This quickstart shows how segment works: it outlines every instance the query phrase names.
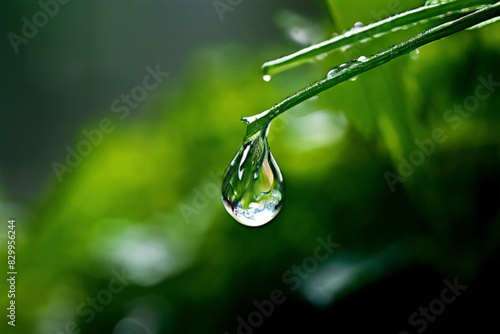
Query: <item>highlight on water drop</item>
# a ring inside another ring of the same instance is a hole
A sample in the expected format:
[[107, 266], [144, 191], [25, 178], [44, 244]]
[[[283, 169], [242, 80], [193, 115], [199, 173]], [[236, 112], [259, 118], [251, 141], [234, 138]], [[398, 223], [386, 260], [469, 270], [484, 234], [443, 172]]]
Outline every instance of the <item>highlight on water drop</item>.
[[265, 131], [260, 131], [244, 142], [233, 160], [226, 170], [222, 185], [222, 200], [227, 211], [232, 216], [239, 222], [244, 225], [252, 227], [256, 227], [261, 226], [269, 222], [278, 214], [282, 207], [283, 202], [284, 188], [283, 178], [280, 170], [270, 151], [267, 139], [268, 125]]
[[271, 76], [269, 75], [265, 75], [264, 74], [263, 79], [265, 82], [269, 82], [271, 80]]

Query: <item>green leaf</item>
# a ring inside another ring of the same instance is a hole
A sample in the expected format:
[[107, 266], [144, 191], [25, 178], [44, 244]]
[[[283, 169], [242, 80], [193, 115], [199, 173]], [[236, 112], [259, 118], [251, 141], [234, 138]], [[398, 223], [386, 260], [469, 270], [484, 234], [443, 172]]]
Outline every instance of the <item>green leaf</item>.
[[247, 124], [247, 138], [267, 127], [270, 122], [280, 114], [297, 105], [317, 95], [322, 92], [358, 75], [382, 65], [394, 59], [410, 52], [420, 47], [458, 32], [495, 18], [500, 15], [500, 1], [495, 4], [487, 6], [470, 14], [456, 20], [450, 21], [426, 31], [403, 42], [369, 57], [361, 57], [348, 63], [340, 65], [339, 67], [331, 71], [323, 78], [311, 84], [302, 90], [294, 94], [275, 105], [267, 111], [255, 116], [244, 118]]
[[384, 34], [397, 29], [401, 29], [432, 20], [459, 13], [464, 15], [486, 5], [497, 2], [490, 0], [467, 0], [451, 1], [447, 0], [446, 3], [433, 5], [425, 6], [399, 14], [363, 27], [357, 26], [341, 35], [303, 49], [291, 54], [278, 59], [267, 62], [261, 67], [265, 75], [272, 75], [307, 62], [318, 56], [328, 53], [339, 48], [355, 44], [361, 41], [376, 38]]
[[500, 17], [497, 17], [490, 20], [488, 20], [472, 27], [467, 30], [473, 30], [482, 28], [498, 21], [500, 21]]

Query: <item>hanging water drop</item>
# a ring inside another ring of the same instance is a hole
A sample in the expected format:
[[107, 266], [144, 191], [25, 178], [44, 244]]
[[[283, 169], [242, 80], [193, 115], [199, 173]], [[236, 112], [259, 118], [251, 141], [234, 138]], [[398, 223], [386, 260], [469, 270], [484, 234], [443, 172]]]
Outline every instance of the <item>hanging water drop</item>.
[[355, 76], [349, 79], [349, 80], [353, 82], [357, 80], [358, 76]]
[[265, 75], [264, 74], [263, 79], [265, 82], [269, 82], [271, 80], [271, 76], [269, 75]]
[[247, 226], [254, 227], [262, 226], [272, 220], [280, 211], [283, 203], [284, 189], [283, 177], [270, 151], [267, 139], [268, 125], [265, 131], [260, 131], [244, 142], [233, 161], [226, 170], [222, 186], [222, 199], [225, 207], [229, 214], [242, 224]]

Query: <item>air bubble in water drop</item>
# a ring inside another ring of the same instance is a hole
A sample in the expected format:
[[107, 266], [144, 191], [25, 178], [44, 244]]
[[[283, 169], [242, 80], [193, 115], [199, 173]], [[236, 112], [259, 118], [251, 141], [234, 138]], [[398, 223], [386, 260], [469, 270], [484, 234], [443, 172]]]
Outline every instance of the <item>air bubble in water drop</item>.
[[266, 131], [262, 131], [255, 134], [243, 144], [234, 159], [235, 163], [229, 166], [225, 173], [222, 188], [222, 199], [225, 207], [229, 214], [242, 224], [247, 226], [254, 227], [262, 226], [272, 220], [280, 211], [283, 203], [284, 187], [283, 178], [279, 168], [274, 159], [268, 145]]

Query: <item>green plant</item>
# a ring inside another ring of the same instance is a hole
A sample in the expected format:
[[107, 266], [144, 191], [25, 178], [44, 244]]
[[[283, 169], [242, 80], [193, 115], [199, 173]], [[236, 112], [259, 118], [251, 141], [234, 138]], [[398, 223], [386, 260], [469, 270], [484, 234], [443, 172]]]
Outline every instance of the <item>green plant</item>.
[[341, 65], [322, 78], [276, 104], [268, 110], [256, 116], [245, 117], [241, 120], [248, 124], [246, 136], [247, 139], [265, 128], [275, 117], [306, 100], [349, 79], [389, 62], [422, 46], [469, 28], [473, 28], [489, 21], [493, 22], [500, 14], [500, 2], [491, 3], [492, 1], [465, 0], [467, 1], [445, 1], [441, 4], [434, 5], [432, 0], [430, 5], [395, 16], [367, 26], [354, 32], [348, 32], [333, 39], [312, 46], [285, 57], [265, 63], [262, 67], [266, 76], [298, 65], [319, 55], [353, 43], [360, 40], [359, 35], [363, 35], [363, 38], [372, 38], [381, 32], [385, 32], [441, 16], [456, 13], [466, 13], [468, 14], [434, 27], [405, 41], [367, 57], [362, 57]]
[[382, 65], [425, 45], [466, 29], [480, 27], [493, 22], [500, 16], [500, 2], [484, 0], [466, 0], [460, 1], [438, 0], [430, 0], [422, 7], [408, 11], [366, 26], [357, 24], [350, 30], [341, 35], [276, 60], [270, 61], [263, 65], [264, 79], [269, 82], [270, 75], [299, 65], [327, 52], [365, 40], [374, 38], [389, 32], [405, 28], [435, 19], [446, 19], [446, 22], [437, 25], [407, 40], [369, 56], [363, 56], [340, 65], [328, 72], [325, 76], [292, 95], [260, 114], [241, 118], [247, 125], [246, 135], [242, 146], [226, 171], [222, 188], [222, 198], [227, 211], [242, 224], [255, 227], [265, 224], [274, 218], [280, 211], [283, 201], [283, 177], [268, 147], [267, 132], [273, 119], [293, 107], [345, 81]]

